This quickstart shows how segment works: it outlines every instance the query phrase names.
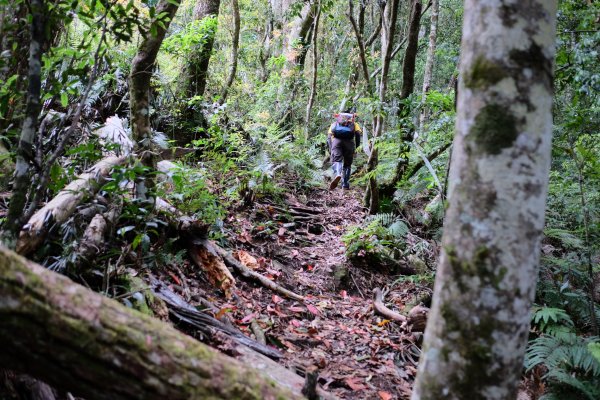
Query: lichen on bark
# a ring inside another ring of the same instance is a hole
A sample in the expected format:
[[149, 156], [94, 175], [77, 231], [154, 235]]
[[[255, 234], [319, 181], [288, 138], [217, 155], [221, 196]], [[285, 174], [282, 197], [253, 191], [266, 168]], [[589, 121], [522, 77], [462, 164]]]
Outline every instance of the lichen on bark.
[[495, 103], [491, 103], [483, 107], [476, 116], [467, 139], [474, 144], [469, 147], [474, 153], [482, 153], [494, 155], [500, 154], [503, 149], [512, 146], [518, 136], [517, 123], [516, 119], [508, 107]]

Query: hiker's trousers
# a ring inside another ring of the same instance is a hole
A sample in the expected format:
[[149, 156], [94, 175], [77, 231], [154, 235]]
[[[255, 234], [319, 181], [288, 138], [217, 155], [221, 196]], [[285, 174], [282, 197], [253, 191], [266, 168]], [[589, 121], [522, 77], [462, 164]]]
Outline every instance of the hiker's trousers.
[[350, 168], [352, 164], [355, 150], [355, 143], [354, 139], [340, 139], [335, 137], [331, 139], [331, 163], [339, 162], [343, 162], [343, 168]]

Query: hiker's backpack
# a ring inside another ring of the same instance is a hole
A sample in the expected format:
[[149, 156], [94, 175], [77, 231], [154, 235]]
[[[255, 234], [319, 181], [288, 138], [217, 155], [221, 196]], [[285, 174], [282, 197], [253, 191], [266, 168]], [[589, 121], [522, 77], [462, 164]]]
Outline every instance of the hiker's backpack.
[[354, 120], [355, 116], [354, 114], [346, 113], [335, 114], [336, 122], [332, 130], [333, 136], [340, 139], [353, 139], [355, 134], [355, 124]]

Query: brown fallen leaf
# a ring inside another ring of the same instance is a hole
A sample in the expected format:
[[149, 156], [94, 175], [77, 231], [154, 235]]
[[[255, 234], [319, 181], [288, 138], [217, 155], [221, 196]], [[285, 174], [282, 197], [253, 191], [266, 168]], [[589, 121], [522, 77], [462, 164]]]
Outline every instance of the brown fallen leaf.
[[345, 378], [345, 382], [352, 390], [356, 391], [363, 390], [367, 388], [364, 384], [360, 383], [361, 379], [356, 377]]
[[259, 268], [259, 264], [256, 258], [251, 255], [247, 252], [243, 250], [238, 250], [235, 255], [238, 260], [245, 266], [253, 270]]
[[385, 391], [378, 391], [378, 395], [380, 396], [381, 400], [390, 400], [392, 399], [392, 395], [389, 393]]

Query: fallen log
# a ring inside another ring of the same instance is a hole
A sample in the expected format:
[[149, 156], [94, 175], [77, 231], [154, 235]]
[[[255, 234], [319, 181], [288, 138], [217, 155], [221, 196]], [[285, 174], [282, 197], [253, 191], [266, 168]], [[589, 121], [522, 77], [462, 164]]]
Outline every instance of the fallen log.
[[379, 288], [375, 288], [373, 294], [373, 307], [375, 312], [380, 315], [390, 320], [394, 321], [399, 322], [404, 326], [407, 321], [407, 317], [403, 315], [391, 310], [387, 307], [385, 305], [383, 300], [384, 296], [384, 292]]
[[115, 166], [122, 164], [125, 159], [121, 157], [111, 156], [101, 160], [58, 193], [54, 198], [32, 216], [21, 232], [16, 247], [16, 251], [21, 254], [26, 255], [35, 250], [42, 242], [51, 227], [62, 224], [71, 216], [81, 202], [98, 191], [105, 178]]
[[268, 357], [279, 360], [282, 356], [280, 352], [256, 341], [245, 335], [237, 329], [224, 323], [213, 317], [197, 310], [178, 295], [170, 290], [158, 280], [152, 278], [152, 285], [154, 288], [154, 294], [164, 301], [168, 308], [170, 313], [177, 321], [181, 321], [199, 330], [203, 334], [208, 337], [212, 337], [215, 330], [222, 332], [231, 337], [237, 343], [248, 347]]
[[284, 288], [256, 272], [248, 268], [238, 261], [227, 251], [214, 244], [213, 245], [218, 254], [222, 257], [226, 264], [232, 268], [242, 276], [242, 277], [259, 283], [267, 288], [279, 293], [291, 299], [299, 301], [304, 301], [304, 297]]
[[233, 398], [238, 399], [301, 399], [300, 391], [293, 392], [253, 369], [200, 343], [162, 322], [125, 307], [117, 302], [95, 293], [0, 246], [0, 362], [3, 367], [29, 373], [55, 387], [88, 399], [171, 399]]

